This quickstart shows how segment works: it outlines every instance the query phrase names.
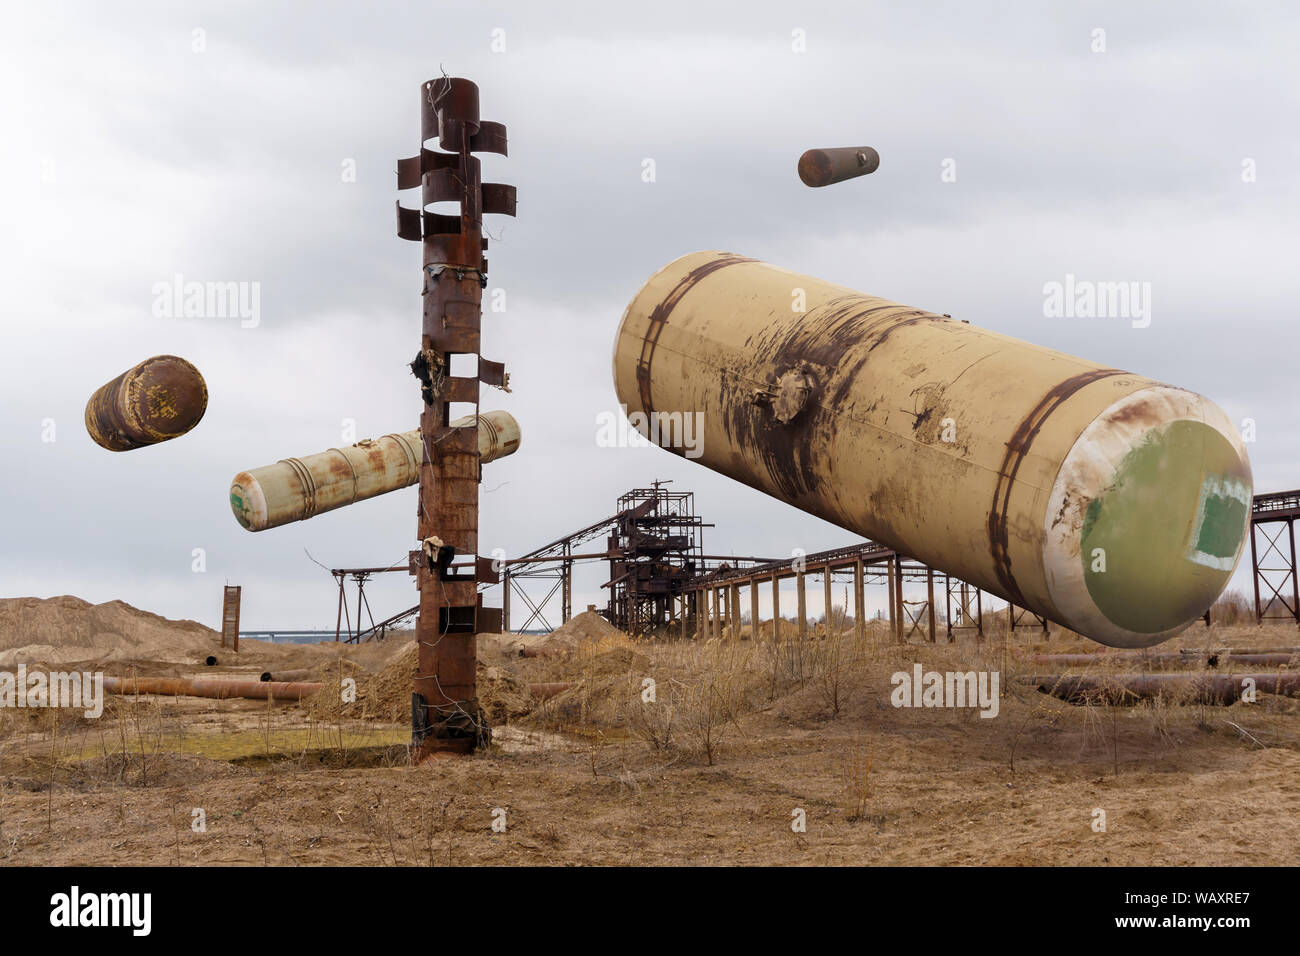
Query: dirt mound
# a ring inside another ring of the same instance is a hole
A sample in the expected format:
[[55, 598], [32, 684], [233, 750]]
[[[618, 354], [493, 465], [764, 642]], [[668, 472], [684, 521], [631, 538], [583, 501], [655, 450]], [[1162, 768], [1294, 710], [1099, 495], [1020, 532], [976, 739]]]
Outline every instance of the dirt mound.
[[219, 633], [193, 620], [171, 620], [115, 600], [96, 605], [71, 595], [47, 599], [29, 598], [0, 599], [0, 666], [10, 666], [19, 662], [109, 661], [134, 659], [194, 662], [220, 648]]
[[559, 628], [546, 635], [541, 635], [531, 639], [523, 638], [524, 645], [544, 650], [548, 654], [572, 653], [581, 648], [613, 641], [628, 641], [627, 635], [609, 623], [597, 613], [589, 611], [576, 615]]
[[614, 629], [615, 637], [578, 650], [570, 657], [556, 664], [553, 659], [547, 659], [552, 668], [564, 668], [549, 675], [557, 679], [566, 679], [573, 682], [573, 686], [547, 701], [534, 712], [535, 722], [542, 726], [557, 728], [587, 724], [605, 727], [622, 725], [625, 708], [631, 702], [639, 699], [642, 679], [650, 674], [650, 660], [643, 654], [635, 650], [626, 636]]
[[[324, 686], [306, 702], [306, 710], [313, 717], [320, 720], [355, 719], [400, 722], [410, 721], [412, 684], [417, 662], [417, 643], [411, 640], [399, 649], [379, 672], [372, 674], [363, 673], [356, 665], [340, 669], [340, 663], [331, 664], [322, 671]], [[506, 723], [530, 712], [534, 702], [526, 684], [506, 669], [489, 665], [480, 660], [477, 667], [477, 681], [479, 700], [490, 724]], [[356, 701], [344, 702], [342, 681], [349, 677], [356, 681]]]

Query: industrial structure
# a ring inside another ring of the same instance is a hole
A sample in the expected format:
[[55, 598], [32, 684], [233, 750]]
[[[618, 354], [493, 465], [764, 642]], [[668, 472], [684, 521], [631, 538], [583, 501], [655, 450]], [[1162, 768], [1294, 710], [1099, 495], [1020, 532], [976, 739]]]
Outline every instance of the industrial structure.
[[[811, 616], [833, 617], [834, 595], [850, 589], [844, 610], [860, 636], [865, 628], [868, 588], [884, 590], [884, 618], [895, 641], [929, 641], [985, 636], [989, 595], [980, 588], [877, 543], [865, 542], [847, 547], [777, 559], [706, 554], [703, 529], [714, 527], [696, 512], [693, 493], [667, 490], [668, 482], [654, 481], [649, 488], [636, 488], [617, 498], [615, 513], [517, 558], [501, 560], [502, 630], [519, 632], [552, 630], [572, 618], [574, 566], [593, 565], [609, 568], [602, 587], [609, 595], [599, 614], [630, 634], [696, 637], [739, 633], [742, 619], [759, 620], [758, 603], [764, 590], [770, 591], [775, 636], [809, 634]], [[1252, 537], [1261, 543], [1251, 551], [1256, 621], [1300, 621], [1293, 524], [1300, 515], [1300, 490], [1255, 496], [1251, 513]], [[418, 604], [375, 622], [363, 589], [373, 574], [407, 570], [402, 566], [331, 570], [339, 588], [337, 640], [359, 642], [379, 639], [407, 625], [418, 611]], [[1001, 610], [1011, 632], [1048, 629], [1047, 618], [1011, 603]], [[782, 606], [782, 584], [795, 582], [794, 604]], [[821, 600], [810, 605], [807, 595], [820, 584]], [[344, 587], [351, 580], [357, 597], [350, 603]], [[350, 608], [358, 608], [355, 628]]]
[[1300, 625], [1300, 581], [1297, 574], [1295, 522], [1300, 516], [1300, 489], [1255, 496], [1252, 504], [1251, 553], [1255, 616], [1257, 621], [1290, 619]]

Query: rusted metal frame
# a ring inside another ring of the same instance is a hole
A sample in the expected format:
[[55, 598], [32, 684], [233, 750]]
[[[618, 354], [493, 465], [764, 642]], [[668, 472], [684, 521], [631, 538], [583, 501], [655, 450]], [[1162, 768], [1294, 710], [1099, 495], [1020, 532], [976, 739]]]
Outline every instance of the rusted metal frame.
[[515, 581], [515, 585], [518, 593], [523, 599], [533, 613], [528, 618], [517, 633], [525, 632], [534, 620], [540, 620], [542, 624], [548, 631], [552, 629], [542, 610], [560, 588], [562, 581], [558, 579], [542, 601], [536, 605]]
[[904, 643], [910, 640], [913, 633], [919, 633], [924, 639], [924, 631], [922, 627], [922, 616], [923, 610], [919, 609], [914, 612], [904, 600], [902, 605], [906, 622], [906, 632], [903, 638]]
[[1257, 520], [1279, 519], [1286, 517], [1300, 517], [1300, 489], [1287, 491], [1254, 495], [1252, 503], [1252, 516], [1258, 516]]
[[[1046, 634], [1048, 630], [1048, 623], [1046, 618], [1028, 609], [1009, 602], [1008, 606], [1009, 628], [1013, 633], [1018, 627], [1022, 628], [1031, 626], [1038, 627]], [[1036, 623], [1032, 625], [1021, 623], [1026, 615], [1032, 617]]]
[[383, 639], [388, 629], [404, 619], [411, 617], [418, 613], [419, 605], [417, 604], [375, 624], [369, 629], [364, 631], [359, 630], [356, 635], [349, 639], [349, 643], [361, 643], [374, 638]]
[[[1300, 623], [1300, 589], [1297, 590], [1294, 529], [1294, 519], [1288, 517], [1279, 519], [1271, 517], [1252, 521], [1250, 534], [1252, 549], [1252, 559], [1257, 623], [1264, 620], [1289, 618]], [[1264, 536], [1267, 545], [1261, 555], [1257, 555], [1255, 537], [1257, 530]], [[1270, 555], [1276, 555], [1277, 560], [1284, 563], [1284, 567], [1266, 567], [1264, 563], [1270, 559]], [[1266, 613], [1275, 603], [1280, 604], [1286, 613], [1281, 615]], [[1289, 555], [1282, 551], [1281, 543], [1284, 532], [1288, 534]], [[1283, 591], [1288, 578], [1292, 584], [1292, 599], [1288, 600]], [[1276, 582], [1268, 576], [1282, 571], [1284, 577]], [[1261, 601], [1261, 581], [1270, 593]], [[1276, 532], [1270, 533], [1268, 524], [1278, 524]]]

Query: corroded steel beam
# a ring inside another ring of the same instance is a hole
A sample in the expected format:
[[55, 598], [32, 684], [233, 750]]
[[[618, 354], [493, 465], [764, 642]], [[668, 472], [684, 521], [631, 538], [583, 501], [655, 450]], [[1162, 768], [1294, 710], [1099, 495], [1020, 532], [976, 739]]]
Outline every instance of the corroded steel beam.
[[131, 450], [170, 440], [186, 433], [197, 425], [205, 413], [208, 395], [203, 376], [191, 363], [177, 356], [163, 355], [146, 359], [99, 388], [88, 400], [84, 416], [86, 431], [99, 446], [112, 451]]
[[1159, 643], [1200, 618], [1226, 585], [1242, 553], [1248, 527], [1252, 478], [1242, 438], [1227, 414], [1198, 394], [733, 254], [704, 251], [683, 257], [657, 272], [628, 305], [616, 339], [613, 372], [619, 400], [665, 448], [683, 456], [686, 446], [670, 422], [692, 414], [703, 428], [693, 460], [1104, 644], [1139, 648]]
[[[242, 528], [255, 532], [280, 526], [418, 483], [422, 439], [419, 429], [404, 433], [391, 434], [300, 458], [289, 458], [272, 465], [241, 472], [232, 479], [229, 495], [232, 512]], [[477, 419], [478, 453], [483, 463], [515, 453], [520, 443], [519, 427], [513, 416], [503, 411], [483, 412]], [[466, 416], [451, 423], [453, 428], [475, 427], [475, 416]]]

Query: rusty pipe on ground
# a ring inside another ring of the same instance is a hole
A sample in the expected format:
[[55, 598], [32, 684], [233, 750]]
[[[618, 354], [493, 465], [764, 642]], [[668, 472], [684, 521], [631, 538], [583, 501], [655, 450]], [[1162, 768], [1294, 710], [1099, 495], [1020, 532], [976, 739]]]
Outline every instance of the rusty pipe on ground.
[[1238, 674], [1125, 674], [1103, 675], [1046, 675], [1023, 678], [1021, 682], [1033, 684], [1039, 691], [1073, 703], [1097, 702], [1122, 704], [1161, 697], [1227, 706], [1239, 700], [1249, 685], [1258, 691], [1289, 697], [1300, 697], [1300, 673], [1274, 672]]
[[310, 676], [312, 672], [310, 668], [295, 668], [276, 672], [266, 671], [260, 675], [260, 682], [272, 682], [273, 680], [283, 682], [289, 682], [300, 681]]
[[855, 147], [819, 148], [805, 150], [798, 162], [798, 174], [803, 183], [810, 187], [822, 187], [872, 173], [879, 167], [879, 154], [874, 148], [867, 146]]
[[240, 698], [266, 701], [269, 696], [276, 700], [299, 700], [317, 692], [323, 685], [318, 682], [268, 682], [249, 680], [222, 680], [171, 678], [122, 678], [105, 676], [103, 686], [106, 693], [121, 695], [153, 695], [188, 696], [218, 699]]
[[[241, 526], [253, 533], [304, 519], [418, 483], [422, 459], [422, 435], [418, 429], [403, 433], [396, 433], [303, 457], [285, 459], [271, 465], [240, 472], [232, 480], [229, 496], [232, 512]], [[515, 453], [520, 443], [520, 428], [512, 415], [504, 411], [490, 411], [478, 415], [478, 451], [481, 464]], [[474, 426], [475, 416], [466, 416], [450, 423], [452, 428]]]
[[204, 416], [208, 399], [206, 384], [199, 370], [183, 358], [171, 355], [161, 355], [146, 359], [96, 390], [87, 402], [84, 414], [85, 429], [95, 443], [110, 451], [132, 450], [173, 439], [193, 429]]
[[1228, 650], [1213, 652], [1146, 653], [1117, 651], [1108, 653], [1055, 653], [1030, 655], [1029, 659], [1034, 663], [1061, 666], [1091, 666], [1095, 664], [1119, 663], [1129, 665], [1140, 662], [1177, 665], [1200, 664], [1213, 668], [1229, 664], [1248, 664], [1254, 666], [1284, 666], [1295, 660], [1297, 655], [1285, 652], [1266, 652], [1238, 653]]

